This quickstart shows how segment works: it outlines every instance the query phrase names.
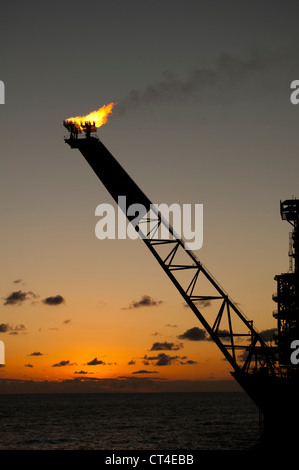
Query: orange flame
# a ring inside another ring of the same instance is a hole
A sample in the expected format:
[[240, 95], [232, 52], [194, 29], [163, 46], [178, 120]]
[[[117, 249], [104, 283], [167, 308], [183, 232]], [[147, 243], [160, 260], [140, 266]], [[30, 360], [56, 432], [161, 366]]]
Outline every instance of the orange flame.
[[85, 122], [91, 122], [91, 123], [95, 122], [95, 127], [100, 127], [108, 122], [108, 117], [112, 114], [112, 110], [116, 103], [111, 103], [103, 106], [97, 110], [90, 113], [84, 116], [71, 117], [71, 118], [66, 119], [66, 122], [72, 122], [77, 123], [80, 127], [82, 129]]

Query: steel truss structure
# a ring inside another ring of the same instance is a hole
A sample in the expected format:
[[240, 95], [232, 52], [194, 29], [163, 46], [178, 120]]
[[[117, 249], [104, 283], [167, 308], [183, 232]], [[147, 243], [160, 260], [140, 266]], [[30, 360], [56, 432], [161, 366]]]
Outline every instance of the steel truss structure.
[[[152, 207], [140, 220], [135, 228], [144, 242], [175, 286], [188, 306], [189, 306], [209, 335], [219, 348], [236, 373], [250, 373], [262, 369], [269, 374], [275, 374], [272, 348], [268, 346], [253, 325], [253, 321], [249, 321], [204, 265], [200, 262], [192, 251], [186, 249], [186, 243], [180, 238], [176, 238], [175, 232], [165, 218]], [[162, 225], [169, 231], [169, 237], [163, 238], [158, 238], [157, 234]], [[205, 315], [201, 312], [204, 308], [214, 311], [209, 315]], [[146, 224], [147, 230], [143, 229]]]
[[[296, 369], [291, 380], [287, 380], [286, 374], [281, 373], [286, 364], [281, 364], [281, 348], [287, 335], [281, 333], [275, 346], [267, 344], [260, 333], [253, 327], [253, 322], [249, 320], [207, 269], [191, 250], [187, 249], [184, 240], [176, 234], [171, 225], [156, 208], [97, 137], [90, 134], [95, 130], [92, 123], [85, 123], [84, 130], [87, 138], [81, 138], [70, 122], [64, 123], [71, 135], [64, 140], [73, 148], [77, 148], [102, 182], [117, 204], [120, 196], [126, 196], [126, 207], [136, 204], [142, 205], [145, 209], [138, 220], [132, 216], [127, 216], [127, 211], [121, 208], [141, 238], [179, 292], [186, 306], [190, 308], [200, 322], [208, 336], [207, 340], [214, 341], [232, 368], [231, 374], [238, 382], [257, 405], [271, 427], [279, 422], [278, 415], [282, 422], [289, 412], [293, 412], [293, 404], [297, 406], [299, 418], [298, 398], [299, 375]], [[292, 255], [298, 268], [299, 239], [297, 227], [299, 218], [299, 203], [288, 202], [287, 208], [282, 210], [283, 217], [295, 224], [296, 228], [292, 236], [295, 248]], [[296, 268], [296, 278], [294, 282], [297, 301], [293, 319], [298, 333], [299, 317], [298, 307], [299, 303], [298, 272]], [[281, 297], [279, 298], [278, 321], [281, 331], [285, 330], [286, 318], [283, 313]], [[273, 410], [277, 410], [273, 421]]]
[[[91, 123], [86, 123], [84, 127], [86, 138], [80, 138], [75, 134], [71, 123], [64, 123], [72, 135], [64, 140], [73, 148], [78, 148], [106, 187], [117, 204], [121, 195], [126, 197], [127, 207], [132, 204], [140, 204], [146, 209], [134, 226], [139, 235], [170, 279], [209, 335], [210, 339], [214, 341], [234, 370], [237, 375], [253, 373], [260, 369], [266, 374], [275, 375], [275, 369], [273, 357], [273, 349], [265, 343], [262, 337], [254, 327], [252, 321], [248, 320], [237, 305], [229, 296], [203, 264], [197, 258], [193, 252], [187, 249], [185, 241], [176, 234], [168, 220], [156, 209], [154, 204], [149, 200], [96, 136], [91, 136], [90, 132], [95, 130]], [[130, 222], [134, 216], [127, 216], [125, 208], [121, 208]], [[203, 315], [203, 308], [210, 313]], [[159, 238], [160, 233], [165, 236]]]

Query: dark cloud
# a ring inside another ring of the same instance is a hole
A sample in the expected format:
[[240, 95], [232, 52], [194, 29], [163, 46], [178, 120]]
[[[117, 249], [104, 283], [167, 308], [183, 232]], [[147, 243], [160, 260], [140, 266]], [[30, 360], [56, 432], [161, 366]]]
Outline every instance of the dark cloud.
[[101, 360], [99, 360], [96, 358], [93, 359], [93, 360], [87, 363], [87, 365], [95, 366], [96, 365], [105, 365], [106, 363]]
[[25, 364], [24, 366], [26, 367], [33, 368], [33, 365], [31, 364]]
[[82, 371], [75, 371], [74, 374], [80, 374], [81, 375], [88, 374], [88, 372], [86, 371], [80, 370]]
[[133, 360], [132, 360], [128, 362], [128, 365], [135, 365], [135, 361]]
[[33, 393], [37, 392], [42, 393], [74, 393], [88, 392], [92, 393], [101, 392], [197, 392], [224, 391], [243, 391], [235, 380], [231, 379], [221, 381], [213, 380], [169, 380], [158, 375], [160, 374], [146, 374], [143, 376], [131, 375], [127, 377], [105, 378], [90, 377], [85, 375], [81, 377], [79, 376], [74, 377], [60, 381], [52, 381], [48, 380], [38, 381], [19, 379], [0, 378], [0, 385], [1, 393]]
[[135, 371], [131, 373], [134, 374], [151, 374], [155, 373], [154, 374], [159, 373], [156, 371], [140, 370], [139, 371]]
[[22, 279], [16, 279], [18, 280], [14, 280], [13, 283], [18, 284], [22, 282]]
[[273, 341], [275, 336], [278, 332], [277, 328], [272, 328], [270, 329], [266, 329], [261, 331], [260, 334], [264, 341], [268, 342], [269, 341]]
[[27, 329], [25, 326], [26, 325], [21, 324], [14, 326], [11, 325], [7, 323], [6, 324], [2, 323], [1, 325], [0, 323], [0, 333], [8, 333], [11, 335], [17, 335], [21, 333], [25, 333]]
[[70, 361], [69, 360], [65, 361], [66, 360], [61, 360], [60, 362], [52, 365], [52, 367], [62, 367], [66, 366], [77, 365], [74, 363], [70, 363]]
[[186, 330], [183, 334], [178, 336], [179, 339], [184, 340], [184, 339], [192, 341], [202, 341], [207, 339], [207, 336], [206, 331], [197, 327], [193, 327], [193, 328]]
[[44, 354], [38, 351], [36, 351], [27, 355], [30, 356], [41, 356]]
[[158, 366], [162, 366], [171, 365], [171, 364], [179, 359], [179, 356], [170, 356], [164, 353], [161, 353], [156, 356], [149, 356], [145, 355], [143, 359], [143, 363], [146, 365], [147, 365], [151, 364], [149, 363], [155, 360], [154, 365]]
[[184, 347], [182, 343], [176, 344], [168, 342], [155, 342], [152, 346], [150, 350], [178, 350]]
[[57, 295], [55, 296], [51, 296], [44, 299], [42, 301], [44, 304], [52, 306], [60, 305], [60, 304], [64, 303], [64, 299], [61, 295]]
[[[228, 330], [224, 330], [218, 329], [217, 332], [218, 337], [223, 340], [231, 339], [230, 338], [230, 334]], [[207, 339], [209, 341], [214, 341], [212, 337], [207, 334], [206, 340]], [[239, 337], [237, 336], [237, 338], [241, 338]]]
[[[203, 300], [199, 300], [192, 302], [200, 308], [210, 307], [209, 306], [211, 305], [211, 301], [208, 299], [201, 299]], [[186, 303], [183, 303], [184, 307], [188, 307], [190, 306]]]
[[37, 298], [38, 296], [31, 291], [25, 292], [24, 292], [20, 290], [18, 291], [14, 291], [4, 298], [4, 305], [20, 305], [26, 300], [30, 297]]
[[146, 365], [150, 365], [152, 364], [156, 366], [168, 366], [174, 364], [174, 363], [184, 365], [188, 364], [190, 365], [195, 364], [198, 362], [191, 360], [187, 360], [186, 356], [179, 357], [181, 356], [170, 356], [164, 353], [161, 353], [156, 356], [149, 356], [145, 355], [143, 359], [143, 364]]
[[[197, 327], [193, 327], [193, 328], [186, 330], [183, 334], [178, 336], [179, 339], [184, 339], [192, 341], [213, 341], [213, 340], [209, 334], [204, 330]], [[228, 330], [224, 330], [218, 329], [217, 332], [218, 337], [223, 340], [228, 339], [230, 338], [230, 334]]]
[[63, 324], [67, 324], [71, 322], [71, 319], [67, 319], [63, 321]]
[[1, 324], [0, 325], [0, 331], [1, 333], [5, 333], [5, 332], [9, 331], [9, 324], [5, 324], [3, 323]]
[[163, 353], [162, 353], [158, 355], [158, 359], [156, 363], [154, 364], [157, 366], [162, 366], [171, 365], [172, 362], [177, 360], [178, 358], [178, 356], [168, 356], [167, 354]]
[[132, 309], [142, 307], [146, 307], [157, 306], [163, 303], [163, 301], [161, 300], [156, 300], [147, 295], [143, 295], [141, 299], [138, 301], [132, 301], [128, 308], [126, 309]]

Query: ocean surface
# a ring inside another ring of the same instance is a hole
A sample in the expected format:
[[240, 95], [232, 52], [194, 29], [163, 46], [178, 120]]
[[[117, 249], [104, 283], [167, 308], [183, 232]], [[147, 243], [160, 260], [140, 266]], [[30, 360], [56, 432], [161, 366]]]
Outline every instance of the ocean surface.
[[260, 435], [260, 426], [258, 410], [245, 393], [188, 393], [66, 394], [0, 395], [0, 450], [167, 450], [249, 450], [255, 447]]

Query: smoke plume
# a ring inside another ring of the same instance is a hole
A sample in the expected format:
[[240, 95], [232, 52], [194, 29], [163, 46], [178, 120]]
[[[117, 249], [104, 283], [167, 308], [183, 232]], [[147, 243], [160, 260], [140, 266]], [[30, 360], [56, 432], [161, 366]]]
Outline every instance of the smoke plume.
[[288, 60], [289, 54], [274, 52], [251, 52], [245, 59], [227, 54], [220, 55], [216, 61], [214, 67], [199, 67], [193, 68], [185, 78], [178, 77], [173, 72], [164, 72], [162, 80], [148, 85], [143, 91], [131, 90], [125, 99], [118, 101], [115, 109], [116, 115], [120, 116], [143, 105], [159, 104], [164, 103], [184, 101], [190, 97], [197, 95], [202, 98], [206, 98], [209, 93], [216, 91], [219, 98], [223, 92], [232, 90], [247, 79], [263, 72], [268, 71], [273, 67], [282, 69], [282, 61]]

